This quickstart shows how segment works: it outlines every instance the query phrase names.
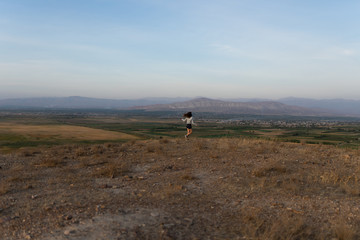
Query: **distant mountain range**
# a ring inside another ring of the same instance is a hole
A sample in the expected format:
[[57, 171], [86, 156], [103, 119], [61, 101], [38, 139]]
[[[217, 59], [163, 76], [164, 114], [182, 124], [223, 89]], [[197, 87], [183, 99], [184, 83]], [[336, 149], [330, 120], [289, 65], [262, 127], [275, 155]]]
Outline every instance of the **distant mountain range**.
[[324, 99], [318, 100], [314, 99], [298, 98], [288, 97], [290, 98], [283, 98], [276, 101], [284, 104], [298, 106], [308, 108], [319, 109], [336, 113], [344, 115], [349, 115], [360, 116], [360, 100], [335, 99]]
[[204, 98], [199, 98], [197, 99], [169, 104], [158, 104], [154, 105], [142, 106], [133, 107], [132, 109], [141, 109], [149, 111], [162, 111], [169, 110], [188, 111], [205, 112], [228, 113], [240, 114], [271, 115], [282, 115], [309, 116], [332, 115], [325, 111], [320, 111], [302, 107], [294, 106], [287, 105], [282, 103], [272, 101], [254, 102], [234, 102], [226, 101]]
[[32, 108], [43, 109], [142, 109], [148, 111], [170, 110], [227, 113], [250, 114], [276, 114], [306, 116], [337, 115], [360, 116], [360, 100], [331, 99], [325, 99], [321, 100], [300, 98], [284, 98], [276, 100], [260, 99], [224, 99], [220, 100], [205, 98], [198, 98], [194, 99], [186, 98], [147, 98], [131, 100], [121, 100], [92, 98], [73, 96], [74, 97], [46, 98], [28, 98], [8, 99], [0, 100], [0, 109], [28, 109]]
[[57, 97], [35, 98], [26, 98], [8, 99], [0, 100], [0, 109], [22, 109], [31, 108], [54, 109], [124, 109], [136, 106], [143, 105], [147, 105], [169, 103], [188, 100], [188, 98], [147, 98], [131, 100], [119, 100], [111, 99], [91, 98], [76, 96], [69, 97]]

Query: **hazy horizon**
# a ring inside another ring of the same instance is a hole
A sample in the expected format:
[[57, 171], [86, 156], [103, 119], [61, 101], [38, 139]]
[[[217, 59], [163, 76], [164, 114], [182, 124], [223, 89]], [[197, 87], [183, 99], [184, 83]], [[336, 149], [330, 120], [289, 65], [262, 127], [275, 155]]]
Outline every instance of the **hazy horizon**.
[[186, 99], [192, 100], [194, 99], [205, 98], [217, 100], [231, 101], [232, 100], [254, 100], [275, 101], [285, 99], [289, 99], [293, 98], [297, 99], [318, 100], [341, 100], [356, 101], [360, 101], [360, 99], [342, 98], [313, 98], [297, 97], [289, 96], [281, 98], [271, 98], [251, 97], [247, 98], [243, 97], [218, 97], [198, 96], [182, 97], [178, 96], [174, 97], [160, 96], [155, 97], [147, 96], [135, 98], [114, 98], [100, 97], [78, 96], [35, 96], [33, 97], [19, 97], [1, 98], [0, 96], [0, 102], [1, 100], [22, 99], [31, 99], [52, 98], [69, 98], [73, 97], [86, 98], [96, 99], [113, 100], [131, 100], [156, 99], [180, 99], [179, 101], [181, 101], [181, 99]]
[[106, 0], [52, 1], [2, 0], [0, 4], [0, 99], [54, 96], [58, 97], [77, 96], [112, 99], [139, 99], [149, 97], [187, 97], [202, 96], [210, 98], [252, 98], [275, 99], [291, 97], [318, 99], [332, 99], [337, 98], [359, 100], [360, 78], [360, 29], [359, 1], [295, 1], [276, 0], [272, 1], [258, 0], [223, 0], [174, 1], [158, 0]]

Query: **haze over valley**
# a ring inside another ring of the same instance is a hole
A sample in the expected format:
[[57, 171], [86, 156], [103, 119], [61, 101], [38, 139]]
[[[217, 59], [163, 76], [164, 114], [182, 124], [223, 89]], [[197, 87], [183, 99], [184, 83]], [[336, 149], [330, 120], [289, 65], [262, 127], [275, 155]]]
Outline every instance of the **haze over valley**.
[[320, 100], [300, 98], [286, 98], [274, 100], [264, 99], [225, 99], [195, 98], [159, 98], [125, 99], [124, 100], [92, 98], [75, 96], [73, 97], [66, 97], [28, 98], [6, 99], [0, 100], [0, 109], [27, 109], [31, 108], [48, 109], [116, 109], [121, 110], [130, 109], [134, 109], [152, 111], [176, 110], [200, 112], [209, 112], [247, 114], [269, 115], [273, 114], [276, 115], [319, 116], [339, 115], [340, 116], [360, 116], [360, 100], [332, 99], [326, 99]]

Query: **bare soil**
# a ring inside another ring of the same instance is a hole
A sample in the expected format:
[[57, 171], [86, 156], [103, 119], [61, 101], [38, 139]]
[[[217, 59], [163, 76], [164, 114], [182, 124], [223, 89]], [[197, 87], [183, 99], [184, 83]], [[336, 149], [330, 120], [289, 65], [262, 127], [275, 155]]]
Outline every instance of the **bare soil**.
[[23, 149], [11, 154], [0, 155], [0, 239], [191, 239], [358, 239], [360, 235], [360, 151], [320, 145], [310, 145], [246, 139], [192, 139], [188, 140], [182, 139], [166, 139], [95, 145], [70, 145], [47, 148]]

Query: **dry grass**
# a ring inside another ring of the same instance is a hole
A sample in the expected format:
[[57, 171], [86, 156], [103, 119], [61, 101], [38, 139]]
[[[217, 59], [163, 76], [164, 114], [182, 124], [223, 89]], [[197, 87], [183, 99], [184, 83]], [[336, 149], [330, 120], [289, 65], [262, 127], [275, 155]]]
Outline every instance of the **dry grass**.
[[266, 166], [263, 166], [259, 168], [254, 169], [253, 171], [253, 175], [256, 177], [269, 177], [271, 176], [284, 174], [289, 171], [284, 165], [278, 162], [274, 162], [276, 163], [271, 163]]
[[350, 226], [345, 223], [347, 221], [345, 220], [341, 220], [343, 221], [339, 221], [339, 223], [335, 225], [334, 230], [336, 238], [336, 239], [341, 240], [351, 240], [355, 239], [356, 235], [356, 230], [355, 230]]
[[0, 183], [0, 196], [3, 195], [4, 195], [10, 192], [11, 188], [11, 183], [8, 181], [2, 180]]
[[181, 177], [181, 178], [185, 180], [196, 180], [197, 178], [197, 177], [192, 175], [186, 174]]
[[163, 144], [167, 144], [171, 141], [167, 138], [161, 138], [159, 142]]
[[118, 161], [104, 162], [103, 166], [97, 168], [93, 171], [92, 176], [99, 178], [102, 177], [113, 178], [121, 176], [123, 176], [129, 172], [130, 172], [131, 166], [128, 162], [125, 162], [120, 160]]
[[129, 134], [103, 130], [84, 127], [79, 126], [61, 125], [27, 125], [8, 123], [0, 123], [0, 133], [12, 133], [21, 135], [25, 136], [29, 136], [33, 138], [39, 138], [46, 139], [50, 138], [61, 139], [91, 140], [110, 140], [127, 139], [125, 140], [137, 139], [137, 137]]
[[60, 167], [64, 166], [65, 162], [61, 159], [57, 158], [48, 157], [43, 159], [42, 160], [34, 166], [39, 167], [50, 167], [48, 168], [55, 167]]
[[35, 148], [22, 148], [24, 149], [20, 149], [16, 152], [17, 156], [22, 157], [31, 157], [37, 154], [39, 154], [42, 152]]
[[158, 141], [155, 142], [151, 143], [149, 143], [146, 147], [146, 149], [148, 153], [164, 154], [166, 153], [164, 149], [165, 149], [162, 143]]
[[[108, 213], [125, 217], [128, 210], [135, 214], [140, 208], [147, 208], [151, 214], [151, 220], [140, 219], [144, 225], [141, 229], [144, 238], [150, 238], [148, 232], [155, 233], [160, 231], [164, 239], [326, 239], [356, 239], [360, 234], [360, 209], [357, 204], [360, 199], [360, 150], [339, 149], [332, 146], [313, 145], [246, 139], [165, 139], [136, 141], [119, 144], [115, 143], [61, 146], [37, 150], [40, 152], [26, 157], [21, 154], [11, 155], [0, 170], [0, 204], [4, 202], [13, 208], [8, 214], [19, 212], [24, 206], [24, 215], [1, 227], [0, 238], [9, 230], [21, 234], [37, 227], [34, 231], [35, 239], [43, 230], [63, 233], [63, 227], [70, 223], [59, 222], [59, 217], [72, 213], [75, 222]], [[122, 232], [130, 233], [135, 230], [124, 225]], [[11, 198], [16, 199], [16, 203], [9, 203]], [[123, 233], [117, 232], [114, 236], [119, 236]], [[28, 221], [33, 224], [21, 224]]]

